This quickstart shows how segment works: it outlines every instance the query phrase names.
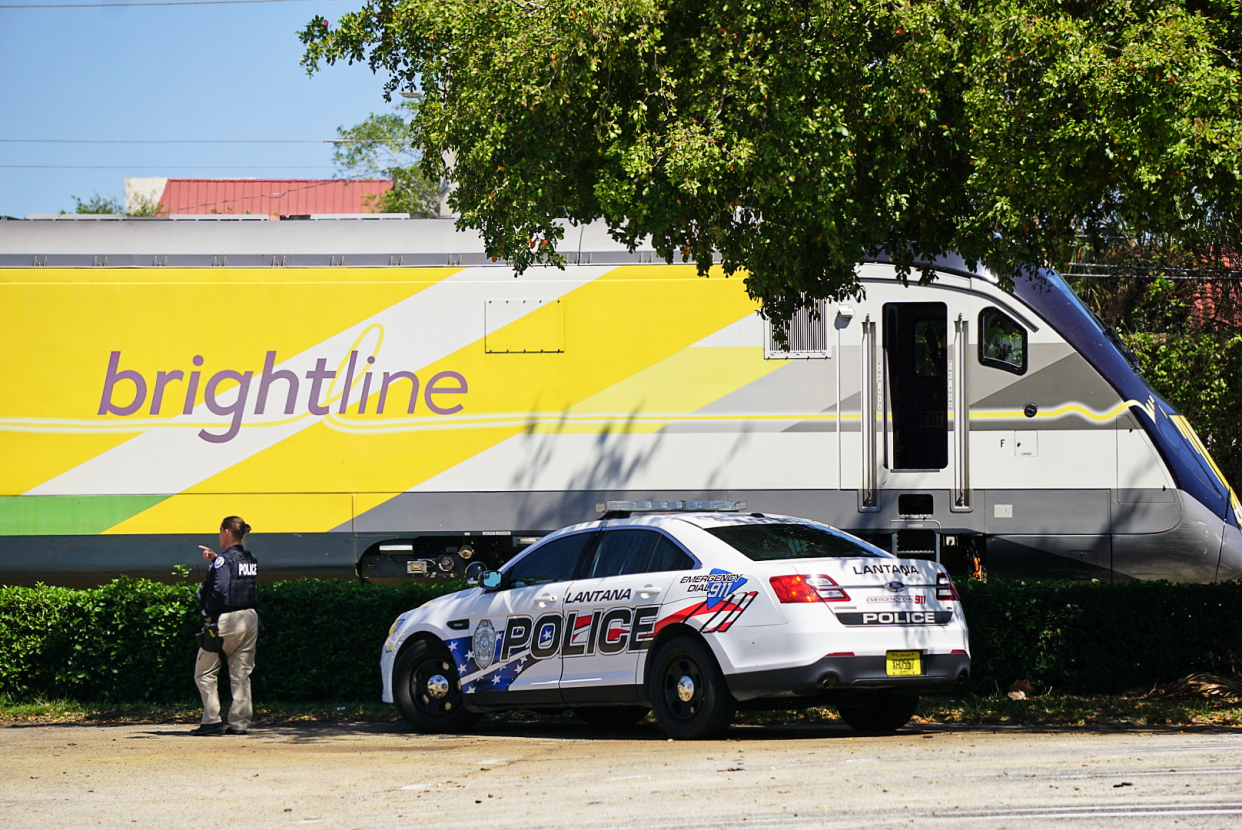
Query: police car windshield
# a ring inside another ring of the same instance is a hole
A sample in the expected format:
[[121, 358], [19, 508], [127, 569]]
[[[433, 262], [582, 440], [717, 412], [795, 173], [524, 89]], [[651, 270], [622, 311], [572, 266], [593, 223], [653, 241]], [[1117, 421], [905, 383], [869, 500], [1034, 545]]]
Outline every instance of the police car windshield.
[[754, 561], [820, 558], [852, 558], [863, 557], [888, 558], [885, 553], [864, 543], [813, 526], [787, 523], [751, 524], [706, 528], [707, 532], [717, 537]]

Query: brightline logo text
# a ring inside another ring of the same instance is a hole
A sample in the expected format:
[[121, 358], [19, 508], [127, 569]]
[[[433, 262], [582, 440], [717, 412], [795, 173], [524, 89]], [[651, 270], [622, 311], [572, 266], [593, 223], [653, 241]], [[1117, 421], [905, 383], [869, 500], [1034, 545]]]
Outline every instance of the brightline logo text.
[[[203, 356], [195, 355], [191, 362], [195, 368], [187, 373], [181, 369], [159, 370], [150, 380], [137, 370], [121, 368], [122, 352], [111, 351], [97, 415], [131, 416], [149, 404], [147, 412], [154, 416], [160, 415], [166, 400], [175, 408], [174, 400], [181, 400], [180, 414], [192, 415], [202, 379]], [[366, 414], [375, 375], [379, 373], [375, 414], [383, 414], [394, 384], [400, 381], [409, 381], [410, 388], [406, 414], [414, 414], [420, 398], [429, 411], [438, 415], [452, 415], [464, 409], [462, 404], [447, 406], [436, 398], [445, 395], [465, 395], [469, 385], [463, 375], [454, 371], [438, 371], [423, 386], [415, 373], [406, 371], [376, 373], [369, 370], [375, 362], [374, 355], [360, 359], [358, 350], [352, 350], [346, 365], [337, 413], [345, 416], [355, 385], [361, 386], [356, 404], [358, 414]], [[289, 369], [276, 369], [276, 350], [266, 351], [263, 368], [258, 374], [252, 414], [258, 416], [266, 414], [269, 394], [285, 393], [283, 414], [292, 415], [300, 410], [316, 416], [328, 416], [330, 409], [323, 401], [325, 384], [338, 376], [336, 371], [327, 369], [328, 359], [317, 358], [314, 369], [305, 372], [306, 396], [302, 395], [302, 378]], [[204, 404], [212, 414], [231, 418], [228, 429], [220, 435], [201, 429], [198, 436], [209, 443], [226, 443], [237, 435], [242, 425], [256, 371], [225, 369], [213, 373], [202, 386]], [[231, 387], [221, 399], [220, 386], [231, 382], [236, 384], [234, 400]], [[129, 403], [117, 404], [116, 397]]]

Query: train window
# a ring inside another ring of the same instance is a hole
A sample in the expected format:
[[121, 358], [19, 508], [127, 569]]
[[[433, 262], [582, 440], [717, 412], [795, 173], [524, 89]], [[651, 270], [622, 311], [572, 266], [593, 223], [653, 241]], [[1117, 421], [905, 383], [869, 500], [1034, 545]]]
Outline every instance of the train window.
[[998, 368], [1020, 375], [1025, 373], [1027, 366], [1027, 332], [1021, 325], [999, 309], [988, 307], [981, 312], [979, 318], [979, 362], [983, 365]]
[[914, 325], [913, 355], [914, 359], [913, 372], [920, 377], [943, 377], [946, 365], [945, 357], [946, 321], [942, 318], [919, 320]]

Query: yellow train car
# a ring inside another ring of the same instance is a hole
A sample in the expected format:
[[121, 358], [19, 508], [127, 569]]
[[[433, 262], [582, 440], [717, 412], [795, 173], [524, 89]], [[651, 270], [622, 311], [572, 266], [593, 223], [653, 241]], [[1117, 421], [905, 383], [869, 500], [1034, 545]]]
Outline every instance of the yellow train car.
[[[656, 261], [651, 250], [628, 252], [597, 228], [568, 228], [566, 269], [534, 268], [520, 275], [484, 256], [479, 239], [441, 220], [330, 218], [275, 222], [239, 216], [180, 220], [86, 219], [0, 221], [0, 303], [5, 315], [0, 367], [0, 583], [92, 584], [122, 574], [169, 579], [175, 565], [200, 566], [195, 545], [213, 538], [221, 516], [237, 514], [249, 521], [265, 577], [320, 576], [437, 580], [460, 576], [472, 560], [494, 566], [554, 528], [597, 517], [596, 505], [609, 500], [745, 501], [749, 509], [819, 518], [907, 553], [945, 560], [962, 572], [988, 553], [998, 573], [1215, 580], [1241, 571], [1236, 517], [1194, 487], [1162, 446], [1155, 401], [1113, 380], [1050, 313], [1000, 290], [985, 276], [946, 265], [936, 286], [904, 288], [885, 264], [862, 266], [867, 298], [797, 320], [788, 347], [779, 348], [740, 279]], [[1025, 436], [1040, 449], [1015, 455], [1012, 442]], [[1155, 544], [1189, 552], [1154, 556]]]

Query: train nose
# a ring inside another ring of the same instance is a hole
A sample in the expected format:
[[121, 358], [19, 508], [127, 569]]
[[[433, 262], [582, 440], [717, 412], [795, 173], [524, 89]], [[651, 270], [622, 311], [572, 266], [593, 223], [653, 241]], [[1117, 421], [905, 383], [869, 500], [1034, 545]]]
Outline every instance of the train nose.
[[1242, 578], [1242, 530], [1226, 523], [1222, 535], [1222, 543], [1216, 577], [1216, 581], [1227, 581]]

